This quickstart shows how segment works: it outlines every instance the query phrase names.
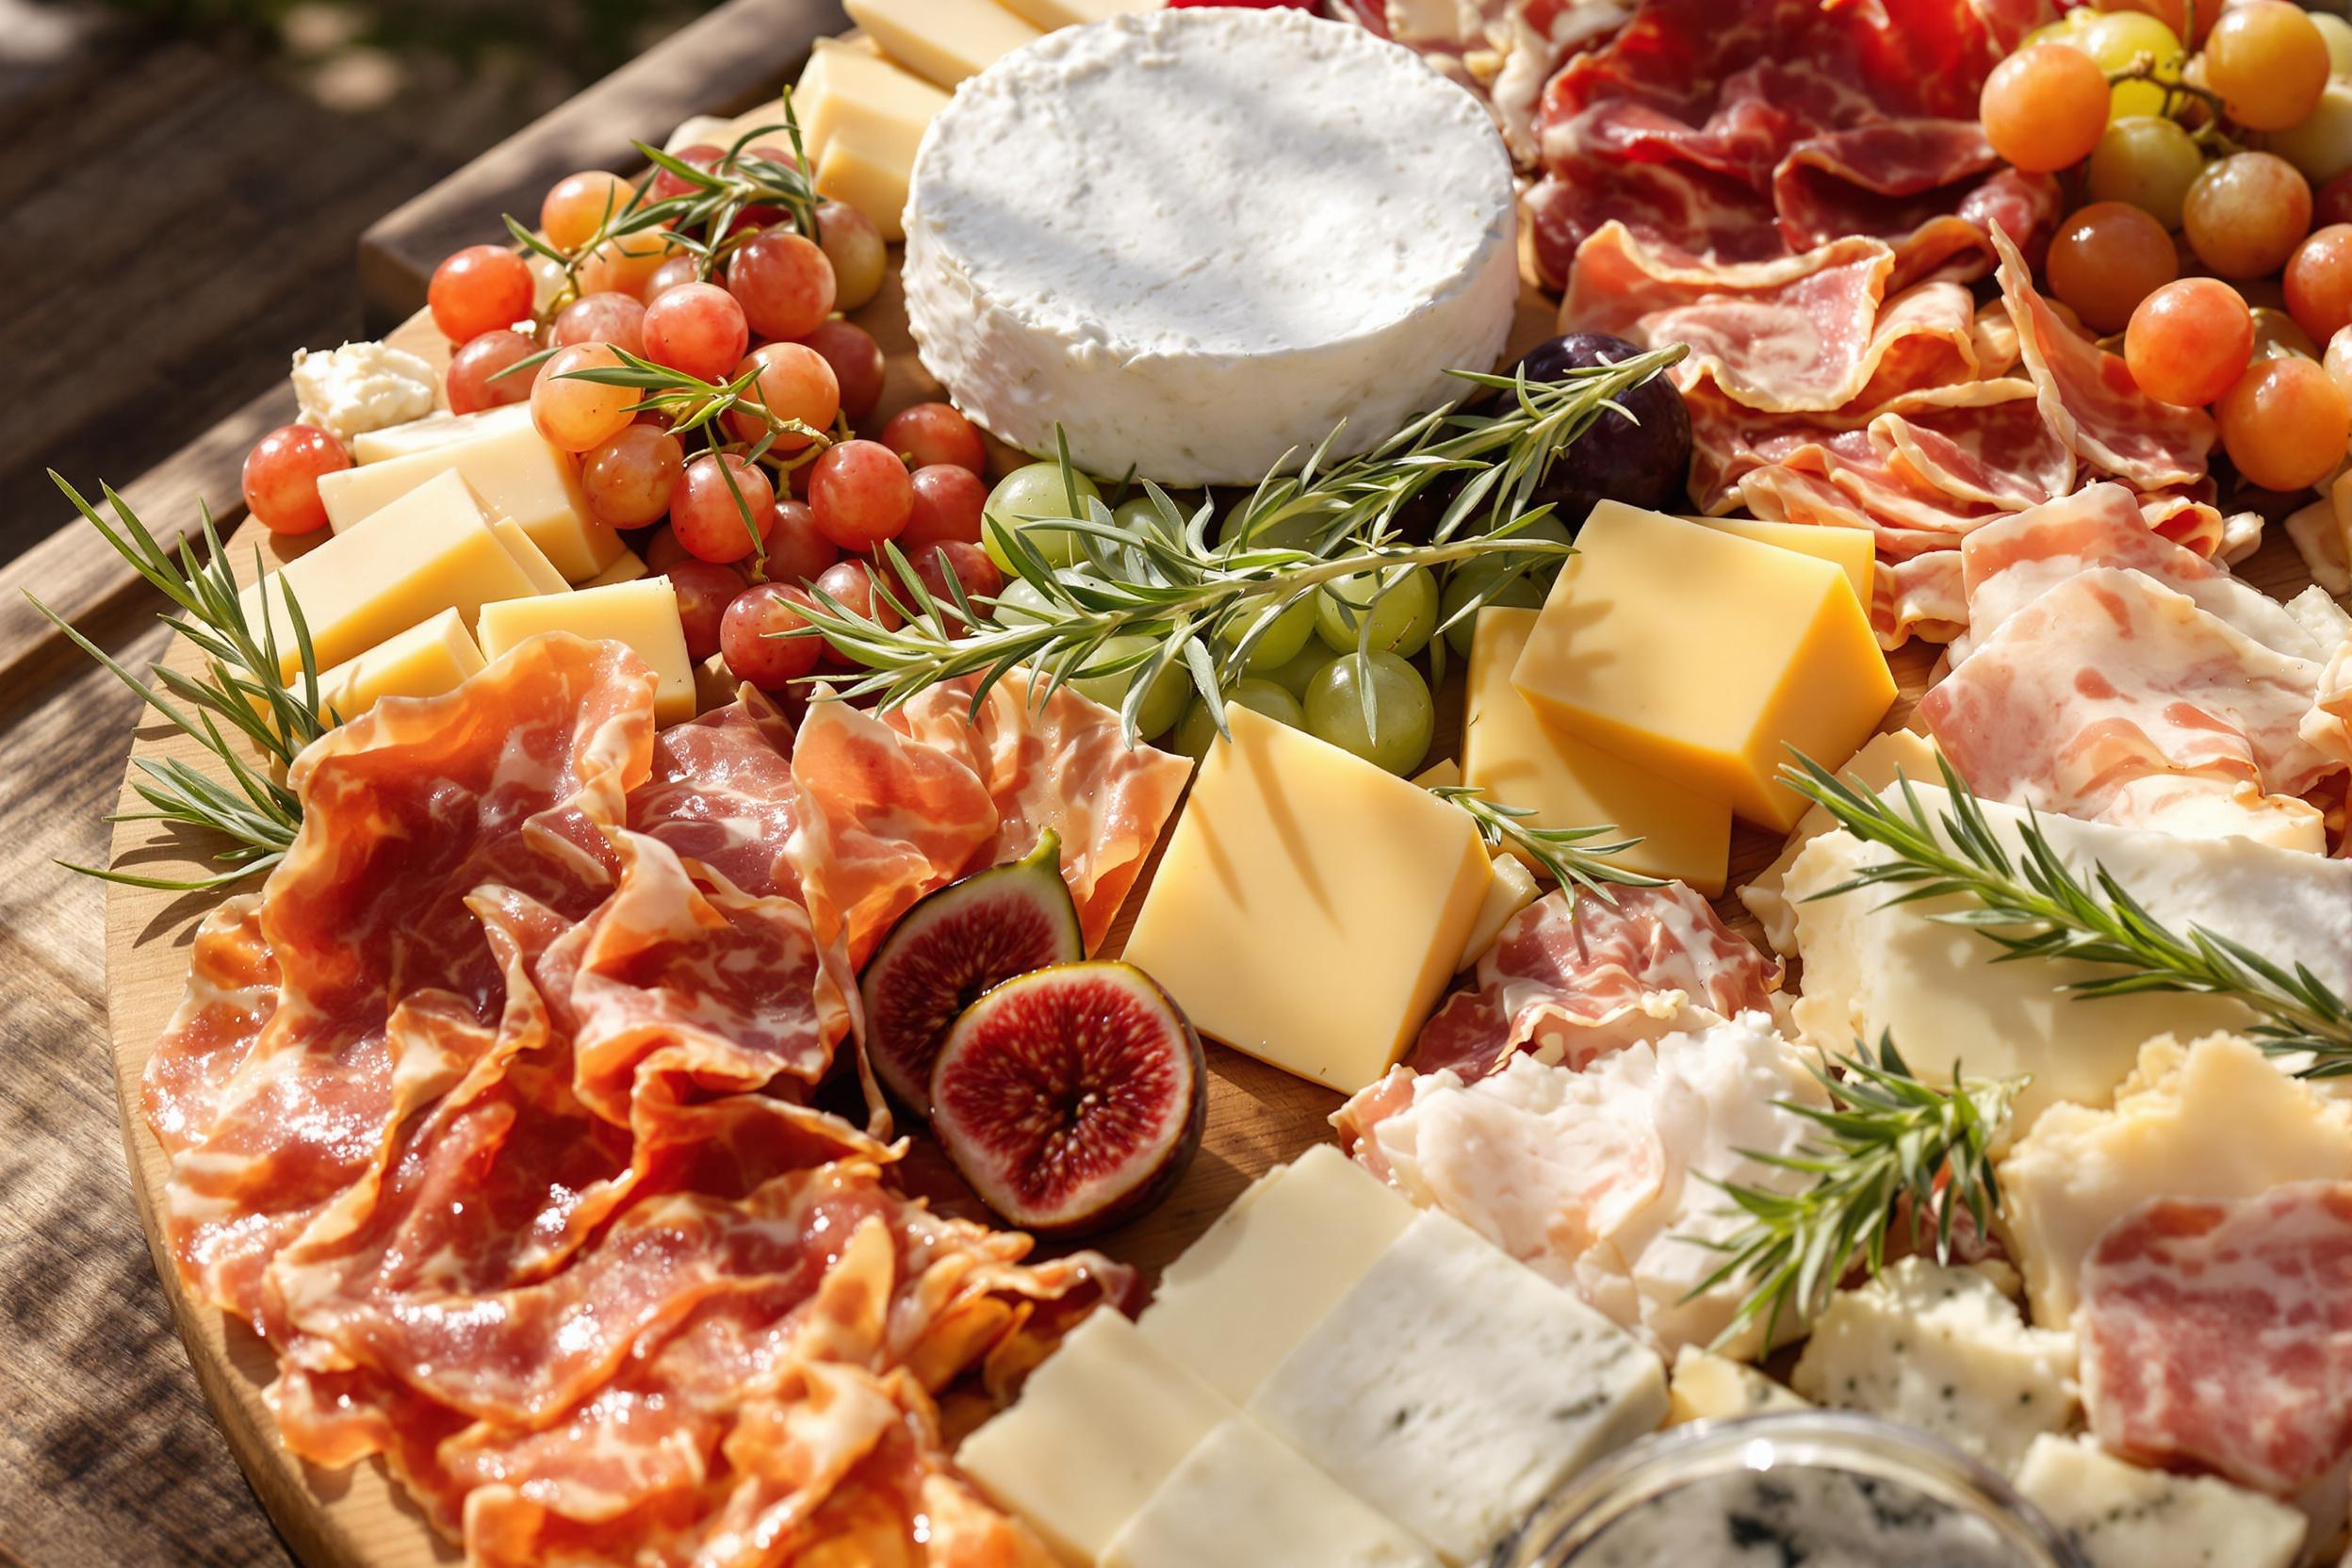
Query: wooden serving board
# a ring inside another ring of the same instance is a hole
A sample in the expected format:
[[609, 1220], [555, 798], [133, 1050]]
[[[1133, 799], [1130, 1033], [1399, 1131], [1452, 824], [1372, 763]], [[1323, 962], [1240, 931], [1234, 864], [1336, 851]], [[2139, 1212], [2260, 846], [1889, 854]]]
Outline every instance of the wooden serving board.
[[[159, 1275], [200, 1380], [252, 1484], [298, 1556], [313, 1568], [405, 1568], [458, 1560], [457, 1549], [435, 1535], [378, 1463], [325, 1472], [292, 1458], [279, 1441], [263, 1393], [276, 1373], [272, 1355], [249, 1329], [188, 1297], [160, 1235], [158, 1221], [168, 1170], [166, 1157], [139, 1115], [139, 1084], [152, 1046], [181, 997], [192, 929], [216, 898], [109, 886], [107, 905], [107, 992], [121, 1119], [139, 1205]], [[1175, 1193], [1156, 1210], [1093, 1244], [1153, 1276], [1264, 1170], [1325, 1138], [1340, 1096], [1213, 1043], [1207, 1130], [1202, 1148]], [[880, 297], [855, 318], [884, 346], [890, 371], [878, 416], [941, 393], [913, 353], [894, 273]], [[145, 874], [181, 877], [208, 874], [204, 843], [143, 822], [117, 825], [112, 845], [115, 865]], [[1886, 727], [1902, 727], [1925, 686], [1938, 649], [1916, 641], [1891, 657], [1902, 693]], [[2308, 580], [2291, 547], [2275, 536], [2245, 572], [2271, 592], [2293, 591]], [[1779, 853], [1781, 836], [1741, 825], [1736, 828], [1731, 867], [1734, 887], [1753, 875]], [[1553, 333], [1555, 302], [1530, 287], [1523, 299], [1510, 355]], [[239, 580], [251, 578], [254, 547], [273, 566], [293, 552], [250, 520], [234, 538]], [[131, 759], [200, 758], [198, 749], [164, 726], [139, 729]], [[1462, 688], [1457, 671], [1439, 694], [1438, 754], [1450, 756], [1459, 740]], [[392, 334], [392, 341], [445, 364], [448, 347], [421, 315]], [[1717, 905], [1728, 923], [1756, 936], [1756, 925], [1734, 898]], [[1131, 896], [1105, 951], [1122, 944], [1138, 899]], [[172, 660], [193, 666], [183, 643]], [[139, 808], [125, 779], [125, 809]]]

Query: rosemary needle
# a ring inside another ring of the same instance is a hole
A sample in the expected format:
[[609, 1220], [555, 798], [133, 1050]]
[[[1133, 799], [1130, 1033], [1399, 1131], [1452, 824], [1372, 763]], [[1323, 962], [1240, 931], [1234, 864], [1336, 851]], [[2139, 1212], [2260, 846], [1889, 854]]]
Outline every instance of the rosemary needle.
[[1628, 852], [1643, 841], [1637, 837], [1602, 841], [1617, 830], [1609, 825], [1559, 828], [1532, 825], [1532, 809], [1493, 800], [1481, 787], [1438, 786], [1430, 792], [1467, 811], [1489, 844], [1525, 854], [1555, 879], [1572, 906], [1580, 890], [1613, 905], [1612, 886], [1648, 888], [1667, 886], [1665, 880], [1614, 865], [1607, 858]]

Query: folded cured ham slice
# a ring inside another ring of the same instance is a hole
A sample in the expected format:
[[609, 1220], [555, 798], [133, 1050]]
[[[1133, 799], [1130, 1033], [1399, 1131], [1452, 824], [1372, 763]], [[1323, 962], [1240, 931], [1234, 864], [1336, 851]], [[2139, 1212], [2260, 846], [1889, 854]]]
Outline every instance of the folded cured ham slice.
[[2100, 1235], [2082, 1269], [2079, 1323], [2084, 1403], [2096, 1436], [2112, 1450], [2148, 1464], [2204, 1467], [2256, 1490], [2285, 1495], [2329, 1473], [2352, 1454], [2352, 1183], [2303, 1183], [2243, 1200], [2156, 1200], [2129, 1212]]

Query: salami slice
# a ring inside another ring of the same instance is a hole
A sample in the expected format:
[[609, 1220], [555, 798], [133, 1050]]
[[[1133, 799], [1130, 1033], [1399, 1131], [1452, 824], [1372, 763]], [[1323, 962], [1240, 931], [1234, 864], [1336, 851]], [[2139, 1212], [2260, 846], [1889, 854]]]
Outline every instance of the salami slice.
[[2203, 1466], [2251, 1488], [2284, 1495], [2323, 1476], [2352, 1454], [2352, 1183], [2291, 1184], [2247, 1200], [2155, 1200], [2126, 1214], [2101, 1233], [2082, 1271], [2080, 1312], [2084, 1402], [2096, 1435], [2108, 1448], [2146, 1463]]

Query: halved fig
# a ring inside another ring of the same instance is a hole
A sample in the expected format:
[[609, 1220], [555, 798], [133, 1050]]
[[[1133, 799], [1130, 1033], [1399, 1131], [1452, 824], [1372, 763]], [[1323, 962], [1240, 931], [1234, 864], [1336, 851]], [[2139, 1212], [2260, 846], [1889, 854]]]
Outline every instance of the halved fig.
[[975, 1002], [956, 1020], [932, 1069], [932, 1127], [958, 1169], [988, 1206], [1009, 1223], [1042, 1236], [1078, 1236], [1109, 1228], [1157, 1203], [1171, 1190], [1199, 1148], [1205, 1120], [1206, 1075], [1200, 1037], [1171, 998], [1138, 968], [1106, 960], [1059, 965], [1004, 982]]
[[1029, 857], [981, 871], [933, 891], [909, 908], [869, 958], [859, 981], [871, 1063], [885, 1087], [916, 1113], [928, 1115], [931, 1067], [951, 1026], [967, 1007], [990, 988], [1017, 974], [1085, 958], [1083, 931], [1070, 894], [1059, 872], [1059, 837], [1049, 828]]

